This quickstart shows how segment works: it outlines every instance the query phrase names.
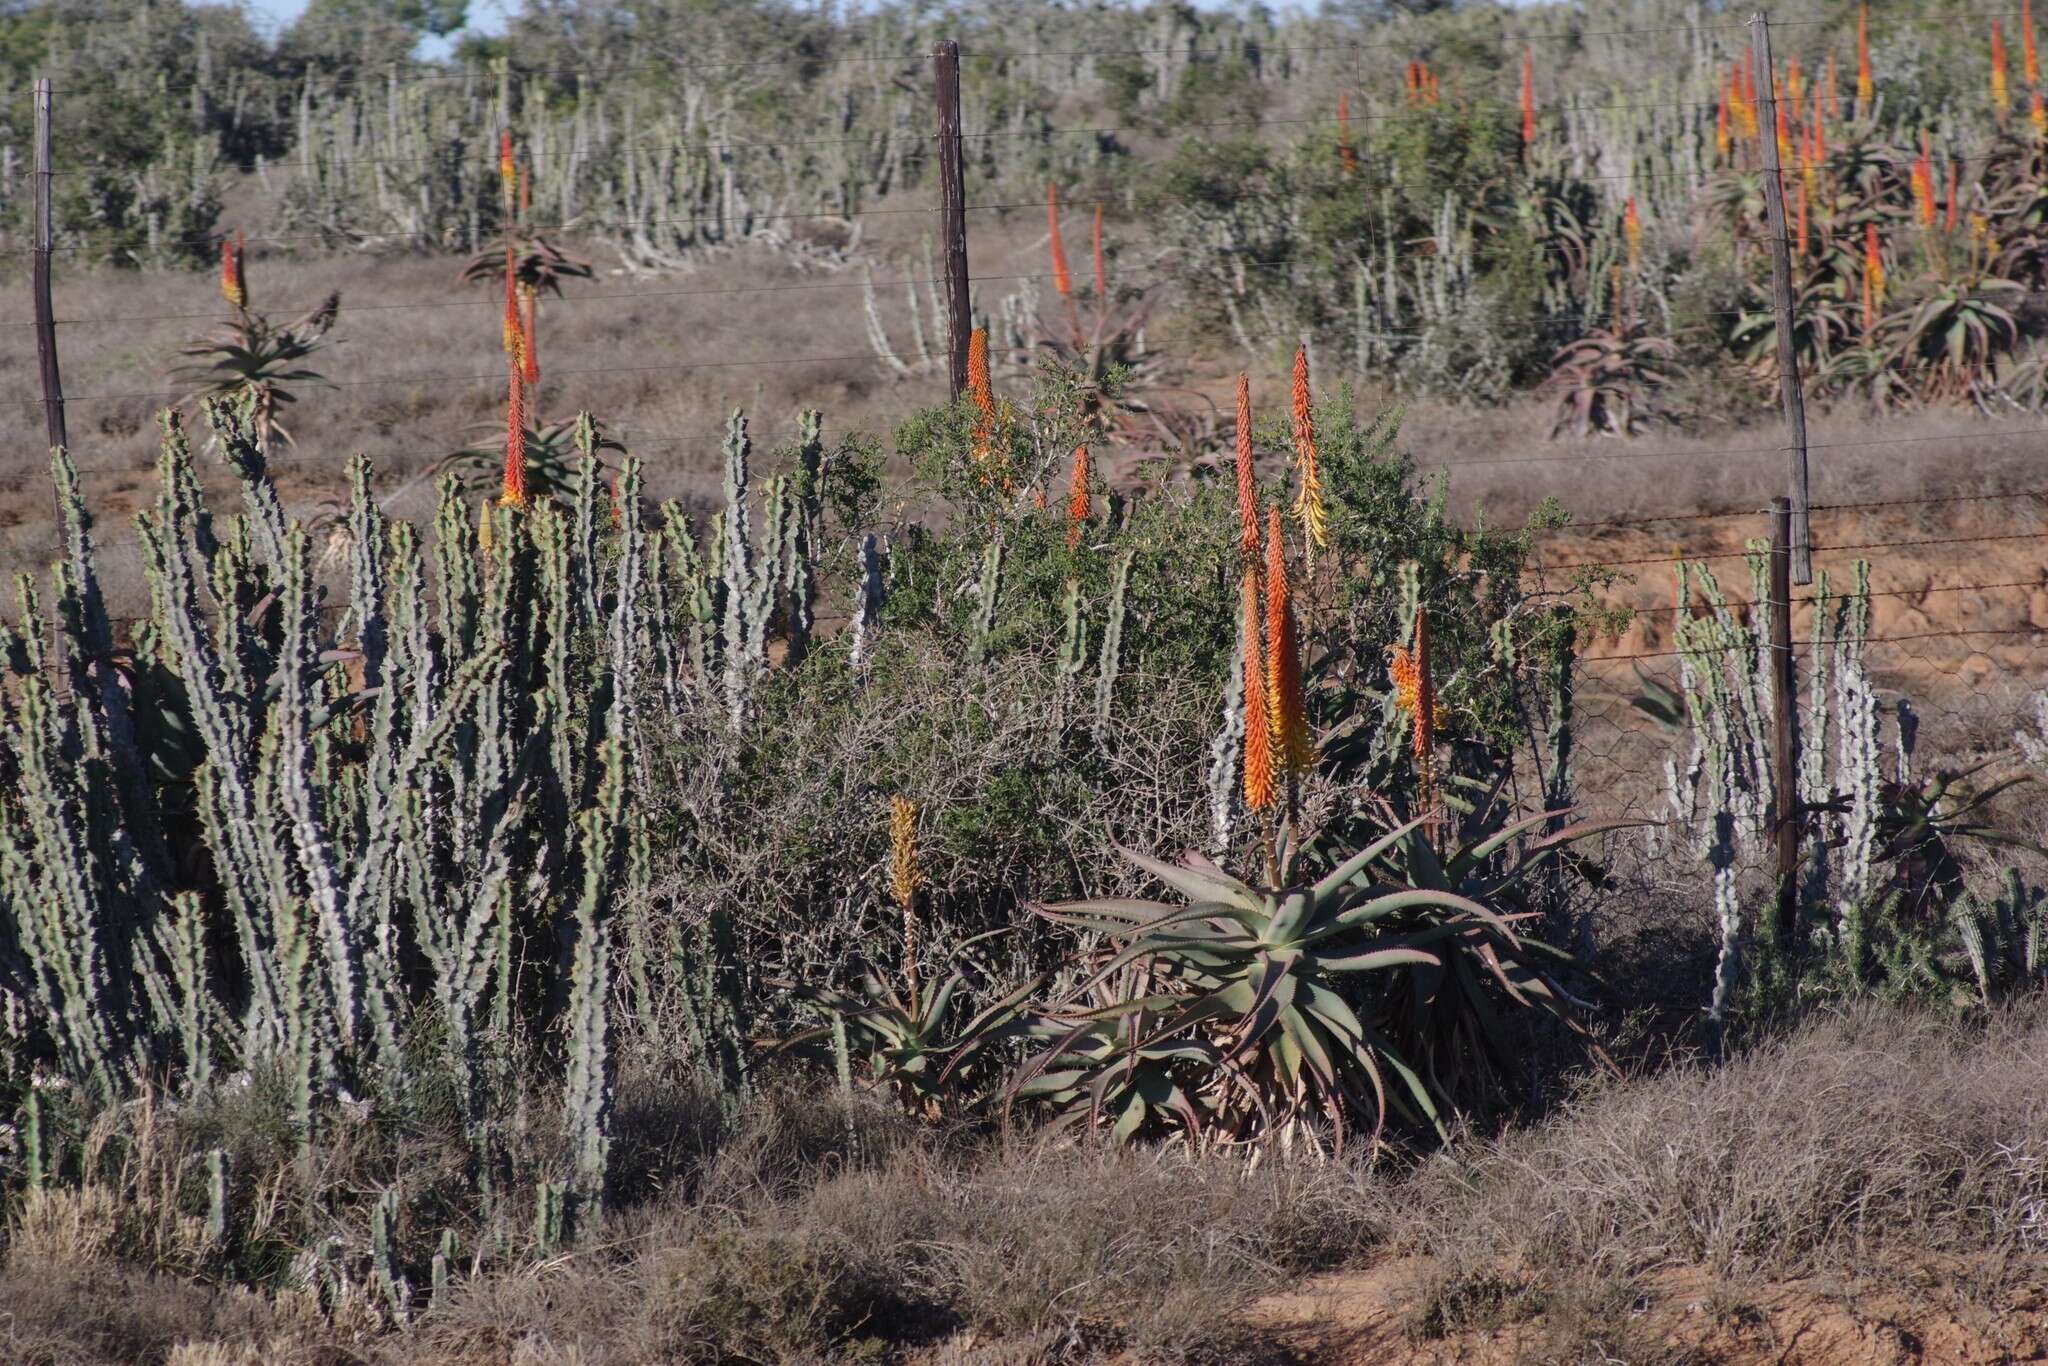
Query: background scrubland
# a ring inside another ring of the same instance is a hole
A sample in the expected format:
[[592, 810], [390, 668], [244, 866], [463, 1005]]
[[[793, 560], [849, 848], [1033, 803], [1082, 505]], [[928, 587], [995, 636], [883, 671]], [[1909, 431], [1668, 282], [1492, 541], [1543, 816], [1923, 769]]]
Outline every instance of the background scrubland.
[[[1772, 604], [1757, 539], [1786, 480], [1747, 12], [1679, 4], [1335, 5], [1311, 13], [1082, 6], [530, 5], [500, 38], [463, 37], [457, 9], [327, 0], [274, 36], [229, 7], [66, 3], [0, 13], [0, 367], [18, 415], [0, 463], [0, 560], [19, 586], [0, 630], [0, 1357], [27, 1362], [2027, 1360], [2048, 1349], [2048, 1074], [2042, 1070], [2048, 570], [2040, 557], [2048, 161], [2031, 15], [1909, 4], [1774, 9], [1820, 581]], [[944, 372], [928, 51], [961, 43], [978, 366], [957, 403]], [[71, 449], [44, 449], [27, 286], [29, 79], [56, 86], [56, 300]], [[1785, 611], [1797, 646], [1791, 771], [1771, 751], [1770, 625]], [[1793, 787], [1803, 840], [1787, 918], [1777, 915], [1771, 799]], [[412, 57], [425, 33], [456, 33], [448, 61]]]

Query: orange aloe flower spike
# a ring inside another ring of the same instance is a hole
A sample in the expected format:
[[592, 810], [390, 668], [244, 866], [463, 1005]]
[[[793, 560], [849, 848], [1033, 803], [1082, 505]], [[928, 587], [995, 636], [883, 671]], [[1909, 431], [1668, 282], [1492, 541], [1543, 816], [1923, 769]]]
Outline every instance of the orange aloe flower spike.
[[1056, 183], [1048, 183], [1047, 199], [1050, 249], [1056, 290], [1062, 298], [1071, 298], [1073, 287], [1060, 229], [1057, 187]]
[[1090, 460], [1088, 448], [1085, 444], [1077, 446], [1073, 454], [1068, 507], [1068, 523], [1067, 544], [1070, 549], [1076, 548], [1080, 542], [1091, 511], [1089, 484]]
[[1859, 115], [1867, 117], [1871, 111], [1874, 101], [1874, 83], [1869, 42], [1869, 8], [1867, 3], [1859, 6], [1857, 42], [1858, 71], [1857, 76], [1857, 107]]
[[1248, 376], [1241, 372], [1237, 379], [1236, 408], [1236, 460], [1237, 494], [1240, 517], [1240, 552], [1247, 566], [1256, 565], [1260, 547], [1260, 533], [1255, 476], [1251, 406]]
[[509, 357], [518, 358], [521, 349], [522, 333], [518, 302], [518, 284], [515, 247], [507, 238], [504, 276], [504, 302], [502, 324], [502, 340], [505, 353]]
[[2024, 79], [2030, 87], [2038, 87], [2040, 83], [2040, 72], [2034, 27], [2031, 9], [2031, 0], [2023, 0], [2021, 16]]
[[2010, 100], [2009, 93], [2007, 55], [2003, 37], [2001, 21], [1994, 17], [1991, 22], [1991, 49], [1990, 98], [1996, 118], [2002, 125], [2008, 117]]
[[501, 194], [506, 215], [509, 219], [515, 201], [518, 173], [514, 155], [513, 138], [509, 128], [501, 128], [499, 142], [499, 172], [501, 184]]
[[1522, 140], [1525, 147], [1532, 145], [1536, 142], [1538, 127], [1534, 87], [1533, 48], [1525, 46], [1522, 68], [1520, 97], [1521, 101]]
[[1912, 166], [1911, 181], [1915, 201], [1916, 217], [1923, 227], [1933, 227], [1936, 221], [1937, 211], [1930, 142], [1928, 134], [1923, 130], [1920, 141], [1920, 150]]
[[223, 237], [222, 249], [221, 291], [226, 301], [238, 312], [245, 311], [247, 303], [247, 294], [243, 276], [243, 255], [242, 238], [239, 233], [233, 238]]
[[1313, 762], [1313, 748], [1308, 734], [1298, 638], [1289, 592], [1280, 508], [1269, 507], [1266, 546], [1266, 610], [1267, 700], [1276, 761], [1285, 772], [1297, 775], [1307, 772]]
[[1242, 589], [1243, 604], [1244, 662], [1243, 702], [1245, 728], [1243, 782], [1245, 807], [1255, 811], [1269, 809], [1275, 804], [1276, 791], [1269, 712], [1266, 697], [1266, 672], [1262, 657], [1262, 617], [1256, 569], [1245, 574]]
[[1298, 346], [1293, 371], [1293, 424], [1299, 485], [1292, 511], [1303, 526], [1307, 552], [1312, 565], [1314, 550], [1328, 546], [1327, 517], [1317, 455], [1306, 346]]
[[1416, 689], [1413, 737], [1413, 749], [1418, 771], [1425, 776], [1425, 788], [1433, 794], [1433, 762], [1438, 705], [1434, 688], [1428, 613], [1426, 607], [1418, 604], [1415, 623], [1415, 660]]
[[988, 336], [986, 328], [974, 328], [970, 334], [968, 353], [967, 392], [977, 411], [972, 437], [974, 459], [983, 463], [990, 458], [996, 430], [996, 409], [992, 394], [988, 353]]
[[510, 372], [507, 423], [507, 437], [500, 505], [525, 508], [528, 500], [525, 460], [525, 411], [522, 376], [516, 367]]

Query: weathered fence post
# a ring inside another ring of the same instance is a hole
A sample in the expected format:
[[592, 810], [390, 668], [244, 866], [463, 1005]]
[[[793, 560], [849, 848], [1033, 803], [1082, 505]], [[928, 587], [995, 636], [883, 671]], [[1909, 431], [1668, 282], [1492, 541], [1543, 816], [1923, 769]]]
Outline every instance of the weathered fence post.
[[1792, 503], [1782, 496], [1772, 503], [1769, 579], [1772, 672], [1774, 705], [1773, 824], [1776, 872], [1776, 909], [1780, 943], [1789, 946], [1796, 927], [1800, 836], [1804, 813], [1800, 810], [1797, 733], [1797, 702], [1791, 620]]
[[51, 251], [53, 246], [51, 88], [48, 78], [38, 77], [34, 86], [34, 140], [35, 170], [32, 215], [32, 281], [33, 307], [48, 444], [52, 447], [68, 446], [51, 295]]
[[1773, 295], [1781, 398], [1788, 432], [1790, 457], [1791, 571], [1793, 581], [1804, 586], [1812, 582], [1808, 500], [1808, 454], [1802, 383], [1795, 344], [1794, 288], [1777, 130], [1778, 111], [1767, 14], [1758, 10], [1751, 20], [1754, 59], [1758, 69], [1759, 133], [1769, 238], [1773, 268]]
[[947, 39], [937, 44], [933, 54], [938, 121], [937, 147], [942, 205], [942, 232], [945, 258], [950, 395], [957, 400], [967, 387], [969, 342], [972, 326], [964, 194], [964, 173], [958, 42]]

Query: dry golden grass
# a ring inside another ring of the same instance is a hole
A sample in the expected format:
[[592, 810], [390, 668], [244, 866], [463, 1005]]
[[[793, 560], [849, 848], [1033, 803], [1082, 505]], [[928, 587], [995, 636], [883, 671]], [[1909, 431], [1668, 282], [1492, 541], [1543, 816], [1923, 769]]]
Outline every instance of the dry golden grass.
[[1923, 1014], [1861, 1008], [1712, 1067], [1687, 1064], [1587, 1087], [1532, 1126], [1476, 1136], [1416, 1164], [1117, 1151], [926, 1132], [863, 1105], [850, 1116], [821, 1094], [769, 1094], [736, 1130], [690, 1161], [671, 1189], [624, 1210], [569, 1254], [459, 1282], [455, 1296], [400, 1333], [373, 1331], [359, 1304], [323, 1319], [299, 1295], [212, 1291], [127, 1250], [105, 1195], [41, 1197], [16, 1222], [0, 1283], [0, 1360], [28, 1363], [556, 1362], [926, 1360], [1275, 1360], [1583, 1360], [1602, 1343], [1629, 1360], [1756, 1360], [1772, 1329], [1818, 1324], [1806, 1361], [1840, 1360], [1889, 1321], [1936, 1340], [2016, 1350], [2047, 1332], [2038, 1266], [2048, 1175], [2048, 1016], [2037, 1001], [1967, 1027]]

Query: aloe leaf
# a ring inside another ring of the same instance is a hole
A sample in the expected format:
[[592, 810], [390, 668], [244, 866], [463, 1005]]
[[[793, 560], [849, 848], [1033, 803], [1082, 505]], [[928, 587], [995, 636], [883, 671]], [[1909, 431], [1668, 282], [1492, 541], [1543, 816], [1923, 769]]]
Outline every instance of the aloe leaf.
[[1265, 956], [1256, 964], [1248, 981], [1252, 990], [1252, 1000], [1233, 1046], [1225, 1056], [1224, 1062], [1235, 1062], [1251, 1049], [1265, 1041], [1281, 1011], [1291, 1006], [1299, 979], [1293, 970], [1300, 960], [1299, 953], [1285, 952]]
[[1399, 910], [1428, 906], [1464, 912], [1492, 926], [1512, 941], [1515, 937], [1509, 924], [1501, 915], [1473, 899], [1448, 890], [1433, 888], [1417, 888], [1381, 896], [1339, 914], [1304, 940], [1305, 944], [1313, 944], [1348, 929], [1380, 919]]
[[1319, 957], [1317, 961], [1321, 969], [1328, 972], [1363, 972], [1404, 965], [1420, 965], [1437, 966], [1440, 961], [1436, 954], [1412, 947], [1381, 947], [1343, 955]]
[[1173, 865], [1119, 845], [1118, 852], [1128, 860], [1194, 901], [1219, 900], [1247, 909], [1256, 909], [1258, 902], [1258, 894], [1243, 883], [1225, 874], [1182, 865]]
[[1399, 827], [1351, 857], [1334, 869], [1316, 884], [1311, 895], [1319, 902], [1334, 895], [1397, 844], [1421, 823], [1427, 817], [1419, 817]]

